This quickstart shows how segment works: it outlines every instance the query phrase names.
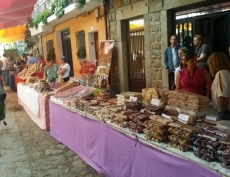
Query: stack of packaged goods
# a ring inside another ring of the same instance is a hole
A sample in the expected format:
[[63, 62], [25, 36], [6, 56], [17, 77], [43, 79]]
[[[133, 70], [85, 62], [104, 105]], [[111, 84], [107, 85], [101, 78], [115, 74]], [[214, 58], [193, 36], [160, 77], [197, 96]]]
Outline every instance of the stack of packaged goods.
[[52, 91], [52, 90], [49, 83], [44, 80], [40, 80], [36, 85], [34, 88], [38, 93], [39, 91], [39, 93]]
[[156, 115], [161, 115], [163, 113], [164, 107], [152, 105], [150, 104], [146, 105], [145, 106], [145, 111], [151, 114]]
[[129, 117], [130, 118], [129, 125], [129, 129], [133, 132], [139, 133], [143, 133], [144, 126], [144, 122], [148, 120], [149, 120], [149, 115], [150, 114], [146, 113], [136, 112], [138, 113], [130, 114]]
[[124, 110], [125, 109], [124, 105], [117, 105], [111, 104], [113, 105], [101, 106], [104, 104], [102, 103], [101, 102], [100, 106], [103, 107], [96, 112], [96, 117], [100, 120], [104, 121], [109, 120], [111, 120], [112, 123], [113, 121], [114, 116], [115, 118], [115, 114], [120, 112]]
[[174, 123], [169, 123], [169, 127], [168, 132], [169, 130], [170, 134], [168, 137], [169, 138], [169, 142], [168, 144], [172, 147], [176, 148], [182, 151], [186, 151], [192, 147], [193, 133], [194, 135], [195, 129], [195, 128], [191, 126], [187, 125], [182, 124], [184, 123], [176, 122], [172, 122]]
[[230, 161], [228, 161], [229, 156], [228, 153], [228, 148], [230, 148], [229, 143], [230, 145], [230, 139], [229, 132], [215, 128], [216, 127], [209, 126], [201, 132], [200, 130], [200, 132], [196, 134], [196, 138], [194, 139], [194, 143], [193, 150], [194, 148], [194, 153], [197, 157], [209, 162], [217, 159], [221, 161], [224, 168], [228, 168], [229, 164], [230, 166]]
[[131, 120], [129, 115], [139, 112], [136, 110], [124, 110], [120, 112], [115, 114], [115, 117], [111, 119], [111, 123], [112, 122], [117, 125], [123, 128], [128, 128], [128, 124], [129, 126], [128, 122], [131, 121]]
[[200, 111], [207, 110], [209, 106], [209, 100], [207, 97], [199, 95], [194, 93], [179, 91], [169, 91], [168, 96], [168, 105], [169, 105], [180, 108], [187, 109], [198, 112]]
[[158, 115], [152, 115], [154, 116], [150, 116], [150, 120], [145, 121], [144, 125], [145, 127], [145, 129], [143, 130], [146, 136], [145, 136], [147, 140], [150, 140], [158, 142], [166, 141], [168, 137], [168, 125], [171, 121]]
[[142, 108], [143, 110], [143, 108], [142, 104], [138, 101], [127, 101], [125, 102], [126, 108], [127, 109], [136, 110], [140, 111]]

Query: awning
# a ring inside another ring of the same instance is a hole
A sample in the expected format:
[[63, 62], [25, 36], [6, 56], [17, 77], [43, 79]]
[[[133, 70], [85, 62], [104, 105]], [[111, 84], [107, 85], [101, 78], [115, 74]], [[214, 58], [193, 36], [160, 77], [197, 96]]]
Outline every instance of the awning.
[[25, 25], [16, 26], [14, 27], [1, 30], [0, 31], [0, 43], [4, 43], [11, 42], [19, 41], [24, 39], [24, 33], [26, 29], [26, 25], [24, 24]]
[[34, 8], [34, 6], [37, 0], [0, 0], [0, 29], [3, 29], [8, 28], [27, 23], [28, 19], [28, 17], [30, 17]]

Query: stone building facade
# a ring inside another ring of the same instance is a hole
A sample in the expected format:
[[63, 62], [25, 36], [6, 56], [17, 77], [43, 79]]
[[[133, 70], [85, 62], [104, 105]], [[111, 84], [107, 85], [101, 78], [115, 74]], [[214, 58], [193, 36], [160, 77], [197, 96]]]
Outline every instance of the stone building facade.
[[191, 7], [196, 8], [202, 5], [206, 5], [208, 3], [216, 3], [216, 1], [210, 0], [143, 0], [139, 1], [135, 0], [110, 0], [108, 19], [108, 35], [109, 39], [115, 40], [116, 45], [113, 58], [112, 69], [112, 82], [119, 82], [121, 91], [129, 91], [128, 82], [128, 77], [127, 70], [128, 68], [126, 59], [127, 57], [127, 52], [126, 48], [127, 44], [125, 33], [126, 35], [126, 30], [125, 28], [127, 20], [136, 17], [140, 16], [144, 18], [145, 46], [145, 55], [146, 87], [160, 87], [168, 89], [168, 76], [167, 71], [164, 64], [164, 51], [169, 44], [169, 39], [172, 34], [172, 21], [173, 16], [171, 11], [180, 8], [187, 8]]

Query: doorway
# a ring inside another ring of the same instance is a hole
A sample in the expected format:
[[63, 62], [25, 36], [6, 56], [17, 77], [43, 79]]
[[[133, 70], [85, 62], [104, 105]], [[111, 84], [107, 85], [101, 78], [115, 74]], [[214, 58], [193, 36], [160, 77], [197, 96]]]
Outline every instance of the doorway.
[[230, 60], [229, 52], [230, 48], [230, 33], [229, 35], [230, 27], [230, 12], [229, 10], [230, 6], [230, 2], [223, 3], [213, 4], [211, 5], [197, 8], [178, 11], [174, 13], [174, 28], [172, 32], [173, 34], [177, 34], [179, 38], [179, 45], [186, 47], [191, 50], [194, 50], [195, 48], [192, 43], [188, 44], [191, 38], [192, 40], [194, 35], [199, 34], [203, 36], [204, 43], [208, 45], [213, 52], [224, 52]]
[[62, 43], [63, 57], [64, 55], [67, 59], [67, 62], [70, 66], [70, 77], [73, 77], [74, 75], [73, 65], [72, 56], [71, 42], [70, 35], [70, 30], [66, 30], [61, 32]]
[[128, 46], [127, 52], [128, 54], [128, 75], [129, 87], [129, 91], [139, 92], [143, 91], [141, 90], [146, 87], [145, 70], [145, 55], [144, 36], [144, 19], [142, 18], [138, 18], [140, 19], [129, 20], [129, 31], [127, 36], [129, 41]]

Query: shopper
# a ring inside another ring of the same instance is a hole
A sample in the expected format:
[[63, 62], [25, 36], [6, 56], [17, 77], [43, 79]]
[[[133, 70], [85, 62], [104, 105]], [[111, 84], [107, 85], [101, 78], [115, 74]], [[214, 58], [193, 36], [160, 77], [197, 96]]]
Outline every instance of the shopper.
[[2, 76], [2, 71], [3, 63], [1, 59], [0, 60], [0, 83], [3, 89]]
[[197, 55], [197, 65], [204, 68], [208, 69], [207, 62], [207, 60], [210, 54], [211, 54], [211, 50], [208, 45], [203, 43], [203, 38], [202, 36], [197, 34], [197, 35], [194, 36], [194, 44], [196, 47], [195, 52]]
[[8, 68], [8, 59], [6, 58], [6, 54], [3, 54], [3, 56], [0, 60], [1, 60], [3, 64], [2, 69], [2, 73], [4, 78], [4, 82], [7, 86], [8, 85], [7, 80], [8, 82], [8, 73], [9, 75]]
[[174, 82], [175, 74], [174, 75], [175, 70], [179, 65], [180, 61], [178, 55], [178, 51], [181, 47], [178, 43], [178, 37], [176, 35], [172, 35], [170, 39], [170, 41], [171, 45], [167, 48], [166, 49], [164, 53], [164, 60], [166, 68], [167, 69], [168, 69], [169, 86], [169, 88], [172, 88]]
[[70, 66], [67, 62], [67, 61], [66, 57], [61, 57], [60, 63], [62, 64], [60, 66], [57, 73], [59, 74], [57, 75], [61, 75], [62, 78], [64, 82], [65, 82], [69, 81], [70, 77], [69, 78], [70, 70]]
[[27, 61], [27, 65], [26, 63], [27, 66], [31, 64], [38, 63], [38, 60], [34, 57], [32, 53], [31, 54], [30, 52], [29, 57]]
[[214, 79], [211, 90], [212, 96], [212, 100], [214, 108], [218, 111], [219, 115], [219, 118], [225, 120], [230, 120], [230, 64], [227, 57], [224, 53], [218, 52], [214, 52], [216, 53], [211, 54], [208, 60], [208, 64], [210, 71], [211, 76], [215, 78]]
[[188, 50], [186, 47], [183, 47], [178, 50], [178, 54], [180, 61], [180, 65], [177, 69], [176, 67], [175, 74], [175, 82], [176, 80], [176, 76], [178, 75], [179, 71], [180, 71], [186, 67], [185, 61], [184, 56], [185, 58], [185, 53], [189, 51]]
[[51, 83], [56, 81], [56, 80], [58, 76], [57, 71], [58, 71], [58, 67], [55, 63], [54, 65], [54, 59], [52, 58], [47, 58], [46, 61], [46, 66], [44, 68], [44, 75], [46, 80]]
[[22, 71], [24, 63], [24, 60], [21, 59], [20, 55], [18, 55], [17, 54], [16, 59], [14, 63], [14, 67], [17, 74], [18, 73]]
[[42, 68], [41, 68], [43, 72], [45, 65], [46, 67], [46, 62], [43, 57], [43, 56], [39, 54], [40, 55], [37, 55], [38, 62], [42, 64]]
[[8, 71], [15, 71], [14, 68], [14, 62], [15, 64], [14, 57], [13, 56], [9, 56], [8, 59]]
[[26, 54], [24, 52], [22, 55], [23, 62], [24, 60], [24, 66], [23, 66], [25, 69], [27, 62], [28, 58]]
[[191, 51], [190, 51], [185, 54], [185, 63], [187, 66], [187, 67], [181, 70], [178, 74], [176, 80], [176, 90], [182, 90], [195, 93], [201, 95], [205, 96], [210, 97], [211, 87], [212, 82], [211, 79], [210, 75], [207, 70], [203, 69], [205, 68], [199, 67], [197, 65], [197, 57], [195, 53]]

